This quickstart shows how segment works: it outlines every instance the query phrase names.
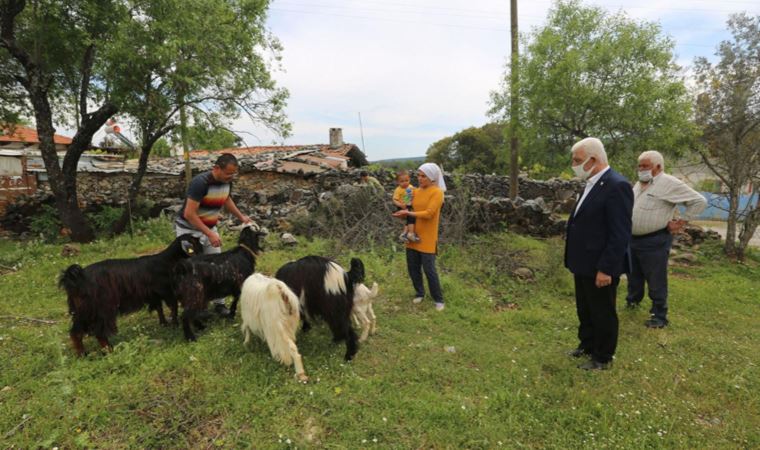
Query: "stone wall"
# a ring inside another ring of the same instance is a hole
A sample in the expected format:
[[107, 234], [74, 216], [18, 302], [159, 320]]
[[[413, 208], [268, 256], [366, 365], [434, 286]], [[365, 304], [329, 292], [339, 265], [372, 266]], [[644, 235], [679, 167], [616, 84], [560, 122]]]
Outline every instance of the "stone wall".
[[[454, 177], [447, 175], [448, 197], [465, 196], [477, 204], [479, 213], [496, 221], [514, 220], [514, 210], [526, 212], [525, 230], [536, 226], [541, 235], [561, 233], [556, 218], [550, 218], [552, 212], [559, 212], [567, 199], [573, 200], [573, 194], [583, 189], [579, 182], [555, 179], [543, 181], [520, 178], [520, 197], [514, 205], [508, 201], [509, 179], [505, 176], [470, 174]], [[243, 166], [233, 188], [233, 197], [241, 210], [268, 226], [274, 226], [293, 215], [307, 213], [318, 206], [320, 195], [334, 191], [343, 185], [354, 184], [358, 181], [360, 171], [331, 171], [313, 175], [302, 175], [253, 170]], [[83, 172], [78, 175], [78, 188], [80, 204], [86, 210], [96, 209], [101, 205], [124, 206], [132, 173]], [[185, 192], [183, 175], [148, 173], [144, 177], [140, 196], [151, 203], [155, 212], [165, 208], [170, 214], [180, 208]], [[42, 203], [51, 203], [49, 185], [41, 182], [36, 195], [18, 200], [16, 205], [9, 206], [7, 213], [0, 220], [0, 227], [18, 232], [24, 230], [29, 218]], [[395, 175], [393, 171], [382, 169], [371, 173], [386, 187], [387, 195], [395, 188]], [[538, 202], [525, 202], [539, 198]]]

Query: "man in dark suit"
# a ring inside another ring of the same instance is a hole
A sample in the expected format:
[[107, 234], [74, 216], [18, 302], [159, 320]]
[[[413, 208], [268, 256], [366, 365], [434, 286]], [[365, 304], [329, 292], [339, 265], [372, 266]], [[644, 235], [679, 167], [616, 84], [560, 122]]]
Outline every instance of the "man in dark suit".
[[590, 356], [590, 360], [577, 367], [588, 370], [601, 370], [610, 368], [616, 348], [618, 336], [618, 321], [615, 304], [617, 288], [621, 273], [628, 273], [630, 269], [629, 242], [631, 238], [633, 197], [632, 187], [629, 181], [609, 167], [605, 150], [600, 140], [595, 138], [585, 138], [572, 147], [572, 169], [578, 177], [586, 181], [586, 185], [568, 221], [565, 254], [565, 265], [574, 275], [577, 314], [580, 322], [578, 333], [580, 344], [569, 354], [575, 357]]

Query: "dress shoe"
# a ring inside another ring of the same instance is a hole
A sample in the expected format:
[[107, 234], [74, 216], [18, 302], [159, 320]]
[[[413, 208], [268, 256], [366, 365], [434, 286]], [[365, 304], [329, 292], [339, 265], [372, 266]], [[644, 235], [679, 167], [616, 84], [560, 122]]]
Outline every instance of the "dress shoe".
[[567, 351], [567, 355], [572, 357], [577, 358], [584, 356], [590, 356], [590, 353], [586, 350], [581, 348], [577, 348], [568, 352]]
[[668, 321], [658, 318], [653, 317], [645, 321], [645, 326], [649, 328], [653, 328], [658, 329], [666, 327], [668, 325]]
[[606, 362], [600, 362], [592, 359], [588, 361], [579, 365], [578, 364], [578, 368], [585, 370], [606, 370], [610, 369], [612, 365], [612, 361]]
[[232, 316], [230, 311], [225, 305], [221, 304], [215, 304], [214, 308], [214, 312], [220, 317], [228, 317]]

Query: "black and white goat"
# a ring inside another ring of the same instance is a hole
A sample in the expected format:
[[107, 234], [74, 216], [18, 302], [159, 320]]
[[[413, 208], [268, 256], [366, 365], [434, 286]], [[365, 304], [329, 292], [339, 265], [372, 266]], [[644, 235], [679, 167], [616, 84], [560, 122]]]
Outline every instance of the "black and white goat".
[[208, 302], [213, 299], [232, 295], [234, 298], [230, 308], [230, 317], [234, 317], [242, 286], [245, 279], [255, 271], [256, 256], [261, 252], [260, 238], [266, 234], [253, 226], [245, 226], [241, 230], [237, 246], [230, 250], [217, 254], [200, 255], [193, 259], [184, 261], [175, 267], [175, 296], [183, 306], [182, 321], [184, 336], [189, 341], [196, 341], [191, 324], [202, 330], [204, 326], [199, 319], [199, 314], [206, 309]]
[[88, 334], [96, 336], [102, 348], [110, 349], [109, 337], [117, 332], [116, 319], [117, 315], [130, 313], [141, 309], [147, 304], [152, 309], [158, 309], [160, 323], [166, 324], [161, 301], [171, 302], [173, 298], [173, 285], [174, 269], [177, 263], [202, 252], [202, 246], [197, 238], [187, 235], [176, 238], [165, 250], [157, 254], [130, 259], [110, 259], [95, 263], [84, 268], [76, 264], [70, 266], [61, 273], [58, 285], [67, 291], [69, 313], [73, 319], [70, 334], [73, 347], [78, 355], [84, 354], [83, 337]]
[[299, 381], [306, 382], [308, 378], [305, 373], [301, 356], [296, 345], [296, 333], [299, 325], [300, 315], [299, 300], [286, 284], [279, 280], [259, 274], [253, 274], [243, 283], [240, 299], [240, 306], [242, 322], [241, 329], [244, 335], [244, 345], [248, 346], [252, 333], [265, 340], [274, 359], [286, 365], [295, 365], [295, 374]]
[[326, 258], [318, 256], [307, 256], [296, 261], [287, 263], [277, 271], [275, 277], [284, 282], [299, 298], [302, 308], [303, 331], [307, 331], [310, 327], [309, 321], [313, 318], [323, 318], [330, 328], [335, 342], [346, 340], [346, 349], [345, 360], [351, 360], [358, 350], [358, 338], [351, 324], [351, 315], [353, 307], [355, 286], [364, 280], [364, 266], [361, 260], [357, 258], [351, 259], [351, 268], [348, 273], [338, 264]]

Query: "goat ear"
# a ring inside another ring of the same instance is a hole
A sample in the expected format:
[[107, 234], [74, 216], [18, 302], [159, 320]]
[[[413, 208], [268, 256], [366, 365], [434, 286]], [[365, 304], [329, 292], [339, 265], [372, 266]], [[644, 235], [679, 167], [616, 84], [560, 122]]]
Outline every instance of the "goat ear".
[[193, 245], [192, 242], [185, 240], [184, 239], [181, 243], [181, 247], [184, 253], [189, 256], [193, 256], [195, 254], [195, 250]]

